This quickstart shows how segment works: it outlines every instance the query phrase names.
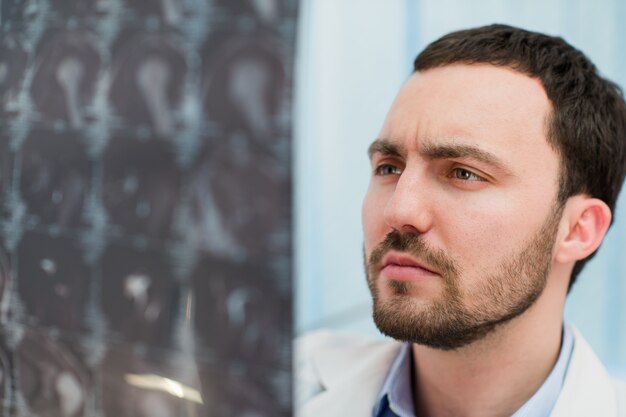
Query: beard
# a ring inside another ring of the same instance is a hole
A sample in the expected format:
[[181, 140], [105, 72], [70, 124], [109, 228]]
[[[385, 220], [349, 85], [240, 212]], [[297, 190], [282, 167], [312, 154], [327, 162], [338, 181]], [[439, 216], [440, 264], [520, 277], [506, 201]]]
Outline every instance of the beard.
[[[504, 259], [493, 271], [482, 273], [482, 280], [465, 298], [472, 302], [469, 306], [465, 303], [461, 289], [461, 270], [455, 261], [442, 250], [434, 250], [428, 247], [421, 236], [416, 234], [403, 234], [394, 230], [372, 251], [366, 263], [366, 276], [373, 300], [373, 316], [375, 324], [382, 333], [397, 340], [423, 345], [442, 350], [458, 349], [484, 338], [500, 325], [508, 322], [524, 313], [534, 303], [544, 290], [551, 267], [553, 247], [563, 206], [559, 205], [548, 217], [540, 229], [520, 252]], [[393, 295], [384, 299], [380, 295], [378, 280], [383, 256], [391, 250], [404, 252], [425, 262], [438, 272], [443, 282], [442, 292], [437, 298], [429, 302], [414, 299], [410, 294], [412, 282], [390, 280], [386, 283]]]

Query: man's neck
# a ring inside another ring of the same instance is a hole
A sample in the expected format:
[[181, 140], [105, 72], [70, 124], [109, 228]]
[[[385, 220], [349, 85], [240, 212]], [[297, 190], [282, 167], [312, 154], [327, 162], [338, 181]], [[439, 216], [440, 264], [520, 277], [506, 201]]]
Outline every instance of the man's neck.
[[550, 289], [546, 290], [531, 308], [519, 317], [499, 327], [485, 338], [466, 347], [451, 351], [444, 351], [413, 344], [414, 366], [414, 397], [417, 416], [424, 417], [509, 417], [527, 401], [540, 387], [550, 373], [558, 357], [561, 343], [563, 303], [554, 303], [554, 298], [549, 296]]

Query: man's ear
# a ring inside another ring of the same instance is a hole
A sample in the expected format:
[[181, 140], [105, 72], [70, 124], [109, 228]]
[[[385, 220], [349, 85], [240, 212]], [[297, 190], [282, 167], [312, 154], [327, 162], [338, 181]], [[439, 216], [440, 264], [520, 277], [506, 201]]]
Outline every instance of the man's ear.
[[554, 258], [559, 262], [564, 263], [574, 262], [585, 258], [594, 252], [600, 245], [608, 229], [611, 222], [611, 212], [606, 203], [598, 199], [583, 195], [577, 195], [568, 199], [563, 215], [563, 219], [567, 225], [565, 235], [560, 241]]

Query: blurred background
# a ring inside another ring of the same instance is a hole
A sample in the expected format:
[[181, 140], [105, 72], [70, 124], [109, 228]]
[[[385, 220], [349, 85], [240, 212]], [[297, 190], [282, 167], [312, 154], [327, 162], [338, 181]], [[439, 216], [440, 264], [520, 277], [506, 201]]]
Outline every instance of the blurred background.
[[[428, 44], [449, 31], [493, 23], [505, 23], [562, 37], [589, 56], [604, 75], [626, 87], [626, 3], [618, 0], [401, 0], [303, 0], [300, 4], [299, 36], [297, 45], [295, 150], [296, 270], [296, 332], [300, 333], [320, 327], [326, 327], [375, 335], [379, 334], [371, 321], [370, 298], [363, 271], [360, 207], [370, 176], [366, 149], [378, 133], [386, 113], [398, 89], [411, 72], [413, 58]], [[622, 195], [615, 214], [615, 222], [595, 259], [587, 265], [569, 297], [565, 317], [579, 328], [612, 373], [626, 379], [626, 219], [626, 195]]]

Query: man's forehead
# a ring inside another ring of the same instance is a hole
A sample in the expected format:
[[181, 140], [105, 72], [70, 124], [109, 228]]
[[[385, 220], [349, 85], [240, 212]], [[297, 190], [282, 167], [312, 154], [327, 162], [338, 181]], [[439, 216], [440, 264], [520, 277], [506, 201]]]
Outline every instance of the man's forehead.
[[492, 153], [504, 155], [511, 152], [535, 152], [548, 145], [546, 123], [551, 111], [551, 105], [540, 82], [514, 70], [486, 65], [454, 65], [414, 74], [401, 89], [389, 112], [379, 137], [369, 148], [370, 155], [375, 152], [403, 154], [411, 150], [423, 153], [430, 148], [445, 146], [470, 147]]
[[509, 119], [512, 123], [515, 118], [537, 116], [543, 119], [550, 113], [552, 107], [541, 81], [509, 68], [483, 64], [466, 65], [456, 64], [414, 73], [404, 84], [398, 93], [388, 115], [395, 123], [406, 122], [421, 115], [433, 115], [440, 116], [437, 120], [445, 120], [448, 125], [446, 129], [455, 129], [444, 133], [453, 135], [459, 132], [464, 136], [474, 133], [475, 124]]

